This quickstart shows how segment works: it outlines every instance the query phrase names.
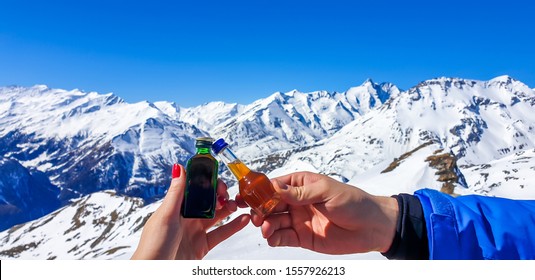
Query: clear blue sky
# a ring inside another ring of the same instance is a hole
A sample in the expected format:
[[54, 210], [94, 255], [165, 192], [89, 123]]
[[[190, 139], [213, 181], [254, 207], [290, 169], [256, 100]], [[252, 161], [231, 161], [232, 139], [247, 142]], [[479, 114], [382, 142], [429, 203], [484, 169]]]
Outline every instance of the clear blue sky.
[[237, 1], [115, 1], [111, 0], [43, 1], [1, 0], [0, 5], [0, 86], [46, 84], [52, 87], [68, 89], [78, 88], [86, 91], [113, 92], [130, 102], [168, 100], [187, 107], [218, 100], [246, 104], [275, 92], [296, 89], [307, 92], [317, 90], [344, 91], [370, 78], [377, 82], [392, 82], [405, 90], [423, 80], [443, 76], [487, 80], [499, 75], [508, 74], [535, 88], [535, 4], [529, 0], [487, 1], [454, 0], [442, 1], [345, 1], [333, 0], [323, 1], [259, 0]]

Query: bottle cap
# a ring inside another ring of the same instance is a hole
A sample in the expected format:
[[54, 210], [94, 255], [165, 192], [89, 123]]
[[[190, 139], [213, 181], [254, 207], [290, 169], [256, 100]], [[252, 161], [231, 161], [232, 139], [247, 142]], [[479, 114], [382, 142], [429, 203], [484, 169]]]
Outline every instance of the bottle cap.
[[210, 147], [215, 139], [208, 137], [198, 137], [200, 138], [196, 138], [196, 147]]
[[212, 144], [212, 149], [215, 154], [217, 154], [223, 149], [228, 146], [228, 142], [227, 144], [224, 139], [221, 138]]

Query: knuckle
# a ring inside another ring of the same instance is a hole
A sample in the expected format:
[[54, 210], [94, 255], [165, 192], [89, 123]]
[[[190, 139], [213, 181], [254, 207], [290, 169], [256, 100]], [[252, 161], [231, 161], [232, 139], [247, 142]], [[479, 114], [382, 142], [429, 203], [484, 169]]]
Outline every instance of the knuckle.
[[296, 193], [296, 196], [297, 200], [303, 200], [304, 198], [304, 191], [302, 187], [298, 187], [294, 188], [294, 189]]

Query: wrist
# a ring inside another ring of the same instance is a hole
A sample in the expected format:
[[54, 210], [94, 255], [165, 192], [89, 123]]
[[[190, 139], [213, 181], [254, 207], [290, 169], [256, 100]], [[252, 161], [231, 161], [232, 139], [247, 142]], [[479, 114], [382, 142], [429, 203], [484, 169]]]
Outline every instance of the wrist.
[[388, 251], [392, 245], [396, 234], [396, 229], [399, 213], [399, 208], [398, 203], [396, 199], [392, 197], [376, 196], [374, 199], [378, 207], [378, 214], [376, 218], [378, 223], [377, 228], [377, 232], [374, 233], [376, 241], [376, 247], [375, 251], [383, 253]]

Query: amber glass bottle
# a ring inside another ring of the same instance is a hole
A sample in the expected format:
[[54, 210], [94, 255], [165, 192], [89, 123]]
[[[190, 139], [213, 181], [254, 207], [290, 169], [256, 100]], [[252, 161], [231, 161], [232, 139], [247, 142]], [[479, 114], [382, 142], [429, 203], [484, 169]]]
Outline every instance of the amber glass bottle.
[[223, 139], [220, 139], [213, 143], [212, 148], [214, 152], [227, 166], [239, 182], [239, 192], [244, 201], [260, 216], [264, 217], [270, 214], [273, 209], [278, 203], [280, 199], [271, 182], [265, 174], [253, 171], [250, 170], [242, 161], [238, 159]]
[[202, 218], [209, 219], [214, 217], [216, 202], [216, 194], [218, 167], [218, 161], [211, 155], [210, 148], [214, 139], [206, 137], [196, 139], [196, 154], [189, 159], [186, 166], [186, 186], [181, 211], [182, 216], [186, 218]]

